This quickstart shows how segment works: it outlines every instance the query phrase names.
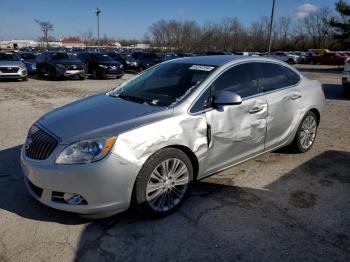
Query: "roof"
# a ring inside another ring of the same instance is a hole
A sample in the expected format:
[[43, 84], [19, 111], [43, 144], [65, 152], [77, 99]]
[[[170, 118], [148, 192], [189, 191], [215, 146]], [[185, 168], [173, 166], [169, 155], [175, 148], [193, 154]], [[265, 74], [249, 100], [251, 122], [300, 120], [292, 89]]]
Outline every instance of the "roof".
[[236, 59], [241, 58], [241, 56], [229, 55], [214, 55], [212, 56], [205, 56], [185, 57], [177, 59], [176, 60], [177, 62], [195, 64], [199, 64], [216, 66], [220, 66]]
[[230, 62], [235, 61], [233, 60], [248, 61], [252, 60], [255, 61], [263, 61], [267, 62], [268, 61], [272, 62], [283, 63], [279, 60], [277, 60], [273, 58], [263, 56], [263, 57], [257, 56], [253, 56], [231, 55], [214, 55], [212, 56], [201, 56], [191, 57], [179, 58], [174, 60], [170, 60], [169, 62], [173, 62], [171, 61], [182, 63], [196, 64], [203, 65], [210, 65], [218, 67]]

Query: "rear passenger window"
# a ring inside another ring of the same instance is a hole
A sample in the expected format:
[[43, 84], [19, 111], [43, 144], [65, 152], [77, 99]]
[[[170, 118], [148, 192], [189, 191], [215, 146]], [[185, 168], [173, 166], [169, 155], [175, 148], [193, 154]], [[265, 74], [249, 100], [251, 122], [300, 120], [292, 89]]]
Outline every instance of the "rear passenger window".
[[278, 64], [268, 63], [258, 63], [257, 66], [258, 70], [260, 74], [260, 85], [263, 92], [267, 92], [279, 89], [290, 85], [290, 81], [285, 71], [282, 66]]
[[220, 75], [217, 80], [213, 83], [212, 88], [213, 92], [221, 91], [223, 90], [232, 92], [236, 93], [242, 97], [242, 98], [251, 96], [259, 93], [258, 89], [257, 78], [255, 72], [255, 68], [254, 63], [245, 63], [240, 65], [235, 66], [229, 69]]
[[287, 67], [283, 67], [284, 70], [286, 74], [289, 81], [289, 85], [295, 85], [299, 82], [300, 78], [299, 75], [288, 68]]

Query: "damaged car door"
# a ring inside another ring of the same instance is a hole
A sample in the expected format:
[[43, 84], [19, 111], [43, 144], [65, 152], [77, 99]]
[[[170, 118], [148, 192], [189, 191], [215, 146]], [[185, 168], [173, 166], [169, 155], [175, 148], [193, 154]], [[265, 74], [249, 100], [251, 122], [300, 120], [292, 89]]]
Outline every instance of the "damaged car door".
[[268, 103], [267, 132], [265, 142], [265, 150], [270, 150], [288, 141], [295, 127], [299, 123], [301, 116], [301, 110], [300, 112], [302, 97], [301, 89], [298, 84], [300, 77], [290, 69], [279, 64], [263, 62], [256, 63], [257, 72], [261, 91], [266, 95]]
[[[210, 88], [214, 104], [213, 109], [206, 112], [206, 117], [210, 135], [208, 152], [206, 164], [206, 174], [212, 173], [260, 153], [264, 151], [264, 143], [266, 131], [267, 101], [264, 95], [259, 92], [259, 87], [255, 71], [255, 63], [249, 62], [231, 67], [220, 75], [213, 83]], [[241, 104], [231, 105], [215, 105], [215, 96], [222, 91], [231, 92], [240, 96], [242, 100]]]

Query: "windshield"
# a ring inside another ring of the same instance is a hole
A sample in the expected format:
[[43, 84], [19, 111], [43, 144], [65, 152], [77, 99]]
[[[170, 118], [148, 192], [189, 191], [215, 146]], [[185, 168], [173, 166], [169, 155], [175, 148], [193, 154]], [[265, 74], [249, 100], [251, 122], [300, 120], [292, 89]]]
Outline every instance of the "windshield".
[[135, 62], [136, 61], [134, 57], [131, 55], [124, 55], [124, 57], [123, 55], [124, 59], [130, 62]]
[[124, 83], [113, 91], [109, 93], [109, 95], [136, 102], [159, 106], [169, 106], [179, 101], [188, 94], [190, 93], [214, 71], [215, 67], [206, 65], [196, 65], [185, 63], [165, 63], [149, 69], [143, 73]]
[[11, 61], [18, 61], [21, 59], [18, 56], [13, 53], [0, 53], [0, 60]]
[[52, 59], [55, 60], [69, 60], [69, 57], [67, 53], [52, 53]]
[[113, 61], [108, 55], [98, 54], [93, 54], [92, 56], [96, 61], [107, 62]]
[[36, 55], [33, 53], [20, 53], [21, 58], [25, 59], [26, 60], [34, 60], [36, 59]]

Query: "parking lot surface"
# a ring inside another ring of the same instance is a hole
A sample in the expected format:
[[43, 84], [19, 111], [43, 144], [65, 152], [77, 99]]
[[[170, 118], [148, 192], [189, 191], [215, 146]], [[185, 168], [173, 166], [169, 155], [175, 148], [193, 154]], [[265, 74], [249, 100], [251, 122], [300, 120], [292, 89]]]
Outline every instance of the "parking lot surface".
[[0, 83], [0, 261], [202, 261], [306, 261], [350, 261], [350, 100], [344, 98], [341, 85], [341, 72], [335, 68], [305, 65], [298, 67], [302, 73], [311, 78], [318, 79], [323, 83], [327, 99], [314, 147], [306, 154], [291, 154], [284, 150], [266, 154], [196, 183], [187, 201], [177, 212], [161, 220], [146, 220], [131, 210], [107, 219], [91, 221], [72, 214], [54, 210], [40, 204], [26, 192], [19, 163], [19, 153], [29, 127], [44, 113], [82, 97], [109, 90], [132, 75], [127, 74], [119, 80], [51, 81], [32, 78], [27, 82], [13, 81]]

